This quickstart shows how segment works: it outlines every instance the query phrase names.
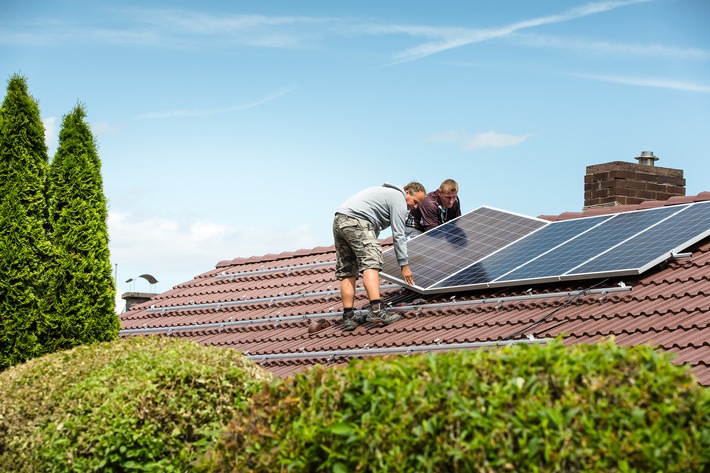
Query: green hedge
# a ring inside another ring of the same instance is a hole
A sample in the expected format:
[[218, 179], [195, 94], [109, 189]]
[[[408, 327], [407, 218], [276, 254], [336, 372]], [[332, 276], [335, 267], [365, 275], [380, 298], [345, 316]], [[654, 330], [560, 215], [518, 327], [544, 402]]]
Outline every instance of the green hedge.
[[18, 472], [109, 471], [325, 471], [436, 471], [602, 471], [707, 471], [710, 466], [710, 390], [699, 386], [687, 369], [673, 365], [667, 356], [645, 347], [621, 348], [611, 343], [564, 347], [560, 341], [543, 345], [360, 360], [343, 369], [319, 367], [286, 380], [276, 379], [234, 350], [209, 347], [165, 337], [140, 337], [84, 346], [34, 359], [0, 373], [0, 471]]
[[255, 398], [255, 406], [232, 422], [201, 466], [201, 471], [305, 471], [498, 472], [502, 471], [695, 472], [710, 469], [710, 394], [685, 369], [672, 364], [667, 356], [647, 347], [621, 348], [609, 341], [596, 345], [578, 345], [568, 348], [559, 341], [550, 344], [356, 361], [345, 369], [317, 368], [287, 380], [276, 380]]
[[260, 389], [272, 376], [233, 349], [209, 347], [165, 337], [136, 337], [112, 342], [98, 343], [40, 357], [0, 373], [0, 471], [55, 472], [153, 471], [157, 472], [190, 471], [193, 463], [217, 437], [220, 427], [244, 408], [255, 390]]

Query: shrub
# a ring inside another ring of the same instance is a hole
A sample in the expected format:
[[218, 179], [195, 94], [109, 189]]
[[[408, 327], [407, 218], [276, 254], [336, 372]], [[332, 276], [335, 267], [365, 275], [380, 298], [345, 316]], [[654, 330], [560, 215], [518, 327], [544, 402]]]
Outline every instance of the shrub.
[[368, 471], [440, 472], [463, 471], [644, 471], [706, 471], [710, 462], [710, 394], [684, 368], [672, 364], [667, 356], [646, 347], [621, 348], [608, 341], [601, 344], [564, 347], [559, 339], [551, 344], [354, 361], [345, 369], [318, 367], [287, 380], [276, 380], [255, 397], [255, 407], [238, 415], [200, 466], [203, 471], [320, 471], [329, 472]]
[[37, 101], [29, 94], [26, 78], [15, 73], [8, 81], [7, 94], [0, 107], [0, 370], [46, 353], [37, 332], [46, 314], [43, 298], [47, 288], [46, 265], [53, 255], [46, 233], [47, 206], [45, 196], [45, 188], [48, 160], [43, 126]]
[[221, 426], [243, 409], [254, 391], [273, 377], [235, 350], [202, 346], [195, 343], [164, 337], [136, 337], [110, 342], [98, 343], [44, 356], [11, 368], [0, 374], [0, 471], [160, 471], [189, 471], [194, 460], [200, 457], [217, 436]]
[[106, 198], [103, 191], [100, 160], [94, 138], [86, 121], [86, 112], [83, 105], [78, 104], [72, 111], [63, 117], [58, 148], [49, 167], [48, 182], [49, 233], [55, 256], [51, 264], [47, 265], [48, 279], [47, 304], [51, 308], [42, 320], [40, 329], [41, 341], [47, 353], [63, 350], [84, 344], [117, 339], [121, 323], [115, 312], [115, 292], [110, 259]]

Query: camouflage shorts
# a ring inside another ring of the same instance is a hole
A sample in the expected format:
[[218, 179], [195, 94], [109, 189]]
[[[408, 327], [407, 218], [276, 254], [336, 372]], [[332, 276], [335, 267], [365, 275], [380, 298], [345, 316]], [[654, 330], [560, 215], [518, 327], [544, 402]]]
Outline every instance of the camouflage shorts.
[[333, 231], [336, 253], [336, 277], [340, 279], [348, 277], [355, 277], [366, 269], [372, 269], [381, 270], [383, 265], [382, 249], [372, 224], [368, 220], [351, 217], [336, 213], [333, 224]]

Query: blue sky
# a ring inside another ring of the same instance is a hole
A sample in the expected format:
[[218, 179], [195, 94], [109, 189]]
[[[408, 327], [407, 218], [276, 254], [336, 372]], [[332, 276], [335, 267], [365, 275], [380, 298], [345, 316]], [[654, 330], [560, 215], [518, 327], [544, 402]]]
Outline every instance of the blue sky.
[[[55, 151], [61, 118], [81, 101], [98, 143], [110, 216], [111, 253], [120, 291], [164, 291], [213, 268], [221, 260], [332, 245], [332, 213], [343, 200], [366, 186], [417, 180], [433, 191], [446, 177], [458, 180], [463, 212], [485, 205], [533, 216], [581, 210], [583, 203], [583, 179], [587, 165], [633, 160], [642, 151], [654, 151], [658, 166], [684, 170], [688, 195], [710, 190], [710, 3], [705, 0], [577, 1], [550, 0], [450, 1], [192, 1], [0, 1], [0, 71], [7, 81], [14, 72], [24, 75], [42, 113], [51, 157]], [[144, 273], [153, 274], [160, 282], [123, 282]]]

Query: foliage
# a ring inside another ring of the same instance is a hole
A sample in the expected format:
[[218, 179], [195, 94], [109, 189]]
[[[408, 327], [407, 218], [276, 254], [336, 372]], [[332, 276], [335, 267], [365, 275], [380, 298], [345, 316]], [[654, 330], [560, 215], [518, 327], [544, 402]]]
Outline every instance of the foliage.
[[192, 462], [201, 456], [218, 434], [219, 428], [243, 409], [252, 393], [273, 377], [233, 349], [208, 347], [167, 337], [137, 337], [116, 341], [87, 345], [37, 358], [0, 373], [0, 471], [34, 472], [137, 471], [190, 471]]
[[44, 194], [44, 187], [47, 169], [48, 158], [44, 135], [44, 127], [40, 117], [39, 106], [29, 94], [26, 77], [15, 74], [8, 81], [7, 93], [0, 110], [2, 117], [0, 133], [0, 198], [4, 198], [9, 187], [22, 186], [19, 196], [22, 205], [27, 208], [27, 215], [41, 220], [46, 218], [46, 204]]
[[7, 94], [0, 110], [0, 231], [0, 370], [43, 353], [37, 333], [44, 312], [43, 297], [46, 290], [46, 263], [51, 260], [51, 248], [46, 236], [47, 210], [45, 195], [45, 185], [48, 162], [43, 126], [36, 101], [29, 95], [25, 78], [14, 74], [8, 82]]
[[63, 118], [59, 139], [59, 146], [50, 166], [48, 184], [48, 194], [50, 237], [55, 253], [55, 258], [51, 267], [47, 297], [52, 309], [49, 313], [55, 315], [44, 320], [42, 343], [48, 352], [52, 352], [95, 341], [108, 341], [116, 338], [121, 324], [114, 310], [115, 300], [115, 291], [111, 268], [108, 242], [107, 209], [101, 174], [101, 165], [91, 131], [85, 121], [85, 108], [78, 104], [73, 111]]
[[462, 471], [596, 471], [600, 472], [653, 471], [705, 471], [710, 465], [710, 394], [686, 370], [648, 347], [621, 348], [609, 341], [596, 345], [577, 345], [566, 349], [559, 340], [544, 346], [518, 346], [487, 351], [464, 351], [385, 359], [368, 359], [351, 363], [346, 369], [317, 368], [288, 380], [273, 381], [255, 399], [255, 406], [231, 422], [217, 445], [201, 464], [202, 471], [314, 471], [333, 472], [366, 471], [439, 472]]

